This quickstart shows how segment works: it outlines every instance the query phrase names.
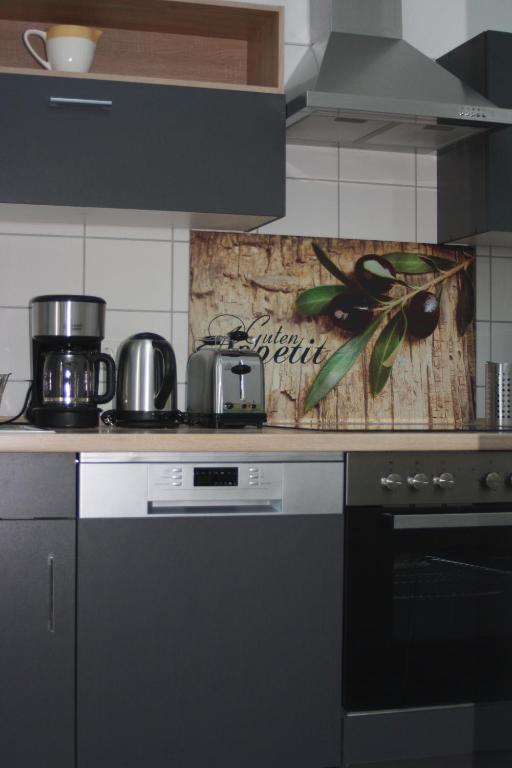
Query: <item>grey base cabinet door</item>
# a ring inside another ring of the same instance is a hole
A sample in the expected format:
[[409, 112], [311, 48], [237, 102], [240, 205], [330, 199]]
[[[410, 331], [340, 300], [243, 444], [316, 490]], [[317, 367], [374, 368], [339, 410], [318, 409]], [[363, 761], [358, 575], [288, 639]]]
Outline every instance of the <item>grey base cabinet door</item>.
[[74, 739], [75, 676], [74, 672], [75, 584], [75, 520], [0, 520], [0, 764], [6, 768], [73, 768], [75, 758]]
[[78, 540], [78, 633], [77, 746], [78, 768], [335, 768], [341, 764], [341, 515], [244, 517], [107, 520], [80, 520]]

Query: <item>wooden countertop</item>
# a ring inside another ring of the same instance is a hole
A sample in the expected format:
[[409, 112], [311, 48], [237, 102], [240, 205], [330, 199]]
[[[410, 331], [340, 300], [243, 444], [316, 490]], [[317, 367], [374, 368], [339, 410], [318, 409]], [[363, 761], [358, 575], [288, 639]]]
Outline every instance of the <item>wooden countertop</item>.
[[221, 430], [181, 427], [181, 428], [149, 431], [112, 428], [64, 432], [41, 432], [0, 431], [0, 452], [171, 452], [175, 453], [226, 452], [337, 452], [360, 451], [420, 451], [512, 450], [512, 432], [388, 432], [384, 431], [370, 432], [334, 432], [286, 429], [271, 427], [230, 430]]

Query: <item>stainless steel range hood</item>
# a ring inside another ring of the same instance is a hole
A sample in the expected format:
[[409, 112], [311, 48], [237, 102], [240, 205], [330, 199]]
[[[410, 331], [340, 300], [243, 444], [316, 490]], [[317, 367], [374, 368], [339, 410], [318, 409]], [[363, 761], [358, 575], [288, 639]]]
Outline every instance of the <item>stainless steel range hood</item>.
[[[287, 140], [296, 143], [331, 144], [368, 149], [433, 152], [481, 132], [512, 124], [512, 110], [498, 107], [402, 39], [402, 21], [401, 0], [330, 0], [331, 6], [327, 40], [319, 40], [313, 50], [323, 53], [319, 74], [315, 81], [309, 82], [299, 94], [292, 93], [287, 106]], [[312, 13], [321, 6], [325, 10], [325, 0], [312, 2]]]

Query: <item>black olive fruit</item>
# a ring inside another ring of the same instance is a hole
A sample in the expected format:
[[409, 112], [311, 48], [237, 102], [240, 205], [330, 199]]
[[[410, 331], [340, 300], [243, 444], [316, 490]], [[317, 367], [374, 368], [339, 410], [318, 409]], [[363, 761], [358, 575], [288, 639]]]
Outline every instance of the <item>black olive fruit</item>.
[[396, 271], [393, 265], [384, 257], [373, 254], [369, 254], [359, 258], [355, 265], [355, 275], [361, 287], [373, 295], [379, 296], [391, 288], [393, 280], [396, 276]]
[[406, 310], [406, 314], [408, 323], [408, 332], [416, 338], [421, 339], [430, 336], [438, 325], [440, 313], [440, 307], [438, 299], [433, 293], [422, 291], [414, 295], [410, 301]]
[[365, 329], [373, 319], [373, 312], [369, 305], [368, 299], [364, 295], [356, 294], [340, 294], [333, 298], [328, 307], [327, 313], [334, 325], [346, 331], [353, 333], [357, 333]]

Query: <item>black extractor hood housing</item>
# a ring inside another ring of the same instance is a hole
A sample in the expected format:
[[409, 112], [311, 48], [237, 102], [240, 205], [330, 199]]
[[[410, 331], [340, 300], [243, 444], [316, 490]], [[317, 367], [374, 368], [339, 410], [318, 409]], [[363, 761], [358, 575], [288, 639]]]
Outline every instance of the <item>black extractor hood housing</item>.
[[[476, 245], [512, 246], [512, 127], [464, 140], [438, 154], [438, 241], [465, 243]], [[478, 35], [439, 59], [442, 65], [502, 108], [512, 108], [512, 33], [488, 31]]]
[[465, 81], [448, 71], [402, 39], [402, 0], [311, 0], [311, 23], [314, 55], [320, 63], [318, 75], [287, 87], [287, 141], [303, 144], [329, 144], [377, 150], [434, 152], [465, 138], [506, 125], [512, 125], [512, 110], [499, 108]]

